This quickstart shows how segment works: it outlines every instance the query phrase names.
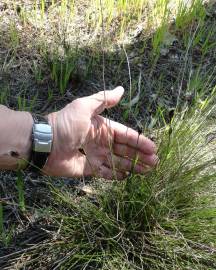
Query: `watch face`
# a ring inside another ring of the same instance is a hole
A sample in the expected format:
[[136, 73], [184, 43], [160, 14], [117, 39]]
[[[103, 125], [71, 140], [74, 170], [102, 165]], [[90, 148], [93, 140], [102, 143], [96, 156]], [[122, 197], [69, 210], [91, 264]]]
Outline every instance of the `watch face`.
[[52, 129], [50, 125], [41, 123], [39, 124], [34, 124], [34, 132], [38, 132], [46, 134], [50, 134], [52, 133]]
[[33, 137], [34, 141], [33, 150], [36, 152], [46, 153], [50, 153], [51, 151], [53, 137], [52, 130], [51, 126], [49, 124], [45, 124], [41, 123], [42, 124], [34, 124], [33, 127]]

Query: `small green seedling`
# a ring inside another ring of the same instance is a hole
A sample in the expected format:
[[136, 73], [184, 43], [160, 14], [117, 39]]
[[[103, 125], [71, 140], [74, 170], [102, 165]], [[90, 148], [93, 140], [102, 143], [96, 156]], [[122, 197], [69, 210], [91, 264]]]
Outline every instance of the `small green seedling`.
[[26, 209], [25, 203], [25, 199], [24, 182], [23, 175], [21, 171], [18, 171], [17, 174], [17, 179], [16, 183], [18, 194], [18, 199], [19, 207], [21, 211], [25, 211]]

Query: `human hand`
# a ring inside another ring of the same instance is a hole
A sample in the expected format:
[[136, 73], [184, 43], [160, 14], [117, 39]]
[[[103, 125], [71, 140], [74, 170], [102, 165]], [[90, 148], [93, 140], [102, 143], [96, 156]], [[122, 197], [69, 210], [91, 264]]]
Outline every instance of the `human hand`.
[[[78, 177], [91, 175], [108, 179], [124, 179], [129, 171], [133, 168], [135, 173], [144, 173], [157, 163], [156, 148], [155, 144], [150, 140], [134, 130], [123, 125], [98, 115], [108, 108], [110, 108], [118, 104], [124, 92], [123, 87], [119, 87], [110, 91], [103, 91], [90, 96], [76, 99], [61, 110], [48, 115], [49, 121], [53, 128], [53, 147], [47, 162], [43, 170], [45, 174], [52, 176]], [[134, 159], [138, 160], [134, 166]]]

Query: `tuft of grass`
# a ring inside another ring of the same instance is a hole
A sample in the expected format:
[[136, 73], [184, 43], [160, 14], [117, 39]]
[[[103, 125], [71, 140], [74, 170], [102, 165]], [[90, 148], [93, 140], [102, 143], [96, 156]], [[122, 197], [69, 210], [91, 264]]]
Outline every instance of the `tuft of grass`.
[[212, 106], [209, 99], [202, 108], [186, 110], [182, 113], [176, 112], [170, 124], [159, 130], [155, 130], [155, 135], [160, 142], [158, 152], [160, 161], [156, 169], [146, 175], [130, 175], [125, 182], [114, 182], [102, 188], [98, 185], [96, 197], [91, 199], [83, 198], [79, 199], [66, 192], [52, 188], [56, 208], [50, 209], [49, 218], [56, 225], [56, 233], [52, 233], [52, 239], [37, 245], [28, 252], [22, 254], [22, 258], [30, 258], [24, 265], [30, 267], [40, 267], [44, 261], [49, 269], [166, 269], [192, 269], [213, 270], [216, 266], [216, 203], [215, 196], [216, 188], [215, 181], [216, 173], [215, 169], [216, 161], [215, 157], [214, 126], [216, 106]]
[[78, 58], [77, 54], [77, 50], [64, 49], [64, 54], [61, 58], [58, 53], [54, 53], [54, 55], [50, 58], [52, 59], [48, 59], [48, 55], [47, 58], [48, 66], [50, 67], [51, 73], [51, 77], [54, 82], [59, 89], [61, 95], [63, 95], [65, 92], [68, 85], [71, 80], [77, 69], [77, 58]]
[[10, 93], [10, 89], [7, 85], [7, 87], [2, 87], [0, 94], [0, 104], [7, 104], [8, 97]]
[[10, 40], [9, 39], [10, 48], [14, 50], [15, 52], [20, 44], [20, 40], [19, 33], [16, 27], [15, 22], [11, 22], [9, 26], [9, 30], [8, 32]]
[[23, 111], [30, 111], [30, 112], [32, 111], [37, 99], [37, 95], [35, 95], [30, 101], [26, 96], [24, 92], [24, 96], [19, 95], [17, 98], [17, 106], [18, 110]]
[[4, 225], [4, 209], [3, 204], [0, 200], [0, 248], [1, 246], [6, 247], [8, 247], [12, 240], [14, 233], [14, 229], [15, 229], [13, 225], [10, 228], [6, 229]]
[[17, 174], [17, 179], [16, 183], [18, 194], [18, 201], [19, 207], [21, 211], [25, 211], [26, 210], [25, 203], [25, 198], [24, 183], [23, 176], [21, 171], [18, 171]]
[[[156, 115], [148, 127], [156, 126], [161, 120], [165, 127], [155, 131], [155, 137], [160, 143], [159, 150], [160, 162], [155, 171], [145, 176], [131, 174], [125, 183], [117, 183], [107, 184], [105, 189], [98, 187], [97, 196], [90, 199], [80, 199], [68, 193], [52, 188], [54, 198], [53, 209], [46, 209], [44, 216], [49, 224], [55, 224], [56, 232], [48, 231], [49, 239], [17, 253], [16, 257], [21, 254], [19, 262], [20, 268], [42, 269], [43, 264], [46, 269], [202, 269], [215, 269], [215, 230], [216, 226], [214, 170], [215, 166], [214, 147], [214, 129], [211, 135], [213, 118], [211, 113], [215, 111], [215, 107], [205, 110], [209, 102], [205, 95], [211, 92], [211, 83], [213, 75], [207, 80], [201, 68], [196, 71], [188, 63], [190, 59], [189, 51], [200, 45], [203, 56], [209, 53], [214, 45], [214, 28], [210, 31], [204, 29], [202, 22], [206, 16], [200, 1], [192, 1], [192, 7], [180, 6], [177, 16], [176, 30], [185, 32], [185, 44], [186, 50], [184, 71], [180, 73], [181, 81], [189, 79], [185, 87], [192, 104], [199, 106], [194, 110], [188, 111], [189, 100], [188, 99], [184, 113], [172, 112], [175, 116], [167, 124], [165, 103], [156, 100], [166, 94], [170, 97], [176, 93], [169, 91], [174, 82], [167, 80], [169, 92], [164, 92], [165, 80], [162, 73], [155, 81], [150, 81], [149, 101], [157, 105]], [[84, 70], [87, 74], [98, 71], [102, 62], [100, 49], [97, 48], [101, 40], [101, 27], [104, 22], [104, 47], [113, 46], [126, 36], [127, 31], [137, 26], [137, 22], [142, 21], [149, 9], [148, 33], [154, 28], [154, 18], [157, 28], [152, 40], [153, 52], [153, 69], [160, 57], [160, 51], [169, 30], [170, 10], [168, 0], [156, 0], [152, 6], [141, 0], [123, 1], [102, 0], [102, 13], [100, 1], [90, 1], [88, 18], [82, 19], [87, 13], [83, 6], [80, 29], [76, 21], [77, 32], [72, 41], [70, 39], [74, 32], [70, 24], [78, 10], [73, 1], [53, 1], [51, 2], [39, 1], [39, 5], [35, 6], [35, 21], [32, 20], [32, 11], [23, 10], [20, 14], [23, 25], [36, 25], [37, 34], [48, 37], [53, 33], [53, 40], [46, 40], [51, 52], [55, 48], [64, 53], [55, 53], [47, 60], [52, 78], [63, 96], [81, 59], [87, 64]], [[25, 92], [18, 99], [19, 110], [31, 110], [34, 104], [35, 97], [30, 105]], [[141, 93], [133, 109], [134, 119], [138, 116], [140, 107], [144, 107], [141, 98], [148, 85], [144, 82], [141, 86]], [[113, 69], [121, 70], [125, 61], [124, 53], [119, 61], [114, 56], [107, 54]], [[134, 91], [130, 92], [130, 98], [137, 93], [138, 77], [133, 68], [138, 65], [133, 62], [131, 86]], [[21, 178], [18, 189], [21, 210], [25, 210], [24, 189]], [[93, 48], [77, 52], [76, 45], [83, 38]], [[8, 70], [14, 57], [14, 51], [12, 56], [8, 53], [3, 64], [3, 71]], [[32, 69], [37, 81], [41, 82], [42, 74], [39, 66], [34, 65]], [[122, 81], [124, 70], [110, 78], [117, 82]], [[11, 41], [15, 48], [20, 44], [12, 30]], [[130, 118], [131, 111], [127, 108], [123, 114], [124, 119]], [[48, 89], [48, 99], [53, 100], [53, 89]], [[2, 92], [0, 98], [5, 102], [8, 98]], [[153, 99], [152, 84], [157, 90]], [[46, 23], [50, 25], [51, 33], [45, 28]], [[129, 64], [134, 60], [129, 54]], [[186, 63], [191, 71], [188, 76]], [[62, 19], [52, 21], [55, 16]], [[88, 25], [88, 27], [83, 27], [83, 21]], [[8, 260], [8, 264], [13, 264], [13, 260]], [[142, 72], [148, 74], [148, 68]], [[184, 31], [190, 26], [191, 31]], [[88, 34], [82, 30], [87, 28]], [[12, 253], [8, 258], [14, 258]], [[149, 47], [145, 42], [145, 49]], [[112, 30], [114, 23], [116, 27]]]
[[182, 1], [180, 0], [179, 3], [175, 20], [175, 24], [177, 29], [182, 29], [180, 30], [187, 28], [191, 23], [196, 21], [203, 22], [205, 18], [206, 14], [206, 10], [204, 4], [204, 0], [192, 0], [190, 5], [189, 6], [188, 1]]
[[31, 68], [34, 76], [37, 83], [41, 83], [43, 80], [44, 79], [43, 74], [42, 67], [41, 69], [40, 65], [35, 61], [34, 60]]

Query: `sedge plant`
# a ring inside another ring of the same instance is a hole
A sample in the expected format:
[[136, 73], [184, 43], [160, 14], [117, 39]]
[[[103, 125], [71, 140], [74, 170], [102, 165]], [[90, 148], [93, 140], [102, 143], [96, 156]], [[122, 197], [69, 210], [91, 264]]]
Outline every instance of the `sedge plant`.
[[[176, 111], [171, 122], [155, 132], [158, 143], [158, 153], [160, 161], [155, 169], [145, 175], [136, 175], [131, 172], [126, 181], [107, 183], [103, 186], [98, 184], [96, 190], [96, 195], [90, 198], [82, 197], [80, 198], [66, 191], [51, 187], [54, 198], [54, 203], [53, 207], [46, 216], [56, 229], [50, 232], [50, 237], [37, 245], [19, 252], [19, 256], [22, 260], [22, 266], [31, 269], [43, 268], [44, 264], [49, 269], [156, 269], [187, 269], [212, 270], [216, 268], [216, 186], [215, 181], [216, 177], [215, 140], [215, 116], [216, 106], [208, 99], [204, 104], [193, 109], [186, 109], [181, 113]], [[3, 262], [8, 266], [8, 262], [15, 262], [14, 258], [7, 261]]]
[[59, 56], [56, 52], [52, 58], [47, 60], [50, 68], [51, 73], [51, 77], [54, 82], [59, 89], [61, 95], [63, 95], [65, 92], [72, 77], [76, 71], [77, 67], [77, 57], [78, 59], [77, 53], [77, 49], [74, 51], [70, 51], [66, 50], [65, 52], [65, 56], [63, 57], [59, 57]]

